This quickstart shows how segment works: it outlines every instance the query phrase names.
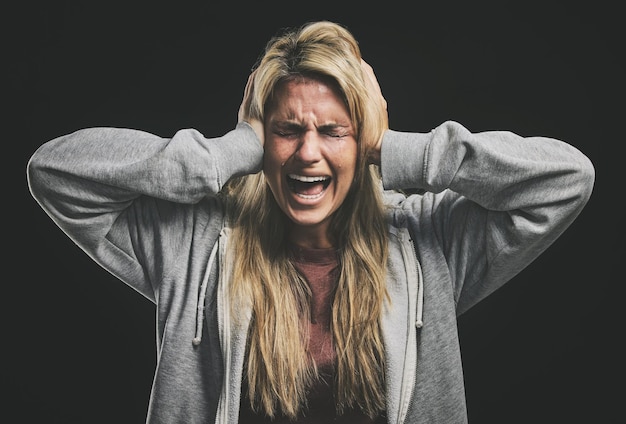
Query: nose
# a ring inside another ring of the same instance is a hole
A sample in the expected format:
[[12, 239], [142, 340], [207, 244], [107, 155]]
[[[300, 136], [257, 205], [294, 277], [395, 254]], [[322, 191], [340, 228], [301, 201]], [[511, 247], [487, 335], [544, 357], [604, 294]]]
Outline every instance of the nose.
[[313, 163], [320, 161], [322, 157], [321, 148], [321, 142], [318, 137], [315, 133], [311, 131], [307, 131], [302, 136], [294, 156], [300, 162], [308, 164]]

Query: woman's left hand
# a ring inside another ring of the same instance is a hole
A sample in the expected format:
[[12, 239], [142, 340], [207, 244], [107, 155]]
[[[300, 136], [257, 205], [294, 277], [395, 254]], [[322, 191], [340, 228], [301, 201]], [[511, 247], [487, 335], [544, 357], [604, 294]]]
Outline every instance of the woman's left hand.
[[[388, 121], [387, 102], [383, 95], [379, 84], [372, 68], [368, 63], [361, 59], [361, 66], [365, 77], [364, 79], [368, 89], [373, 96], [374, 99], [381, 109], [384, 117], [384, 130], [388, 129]], [[379, 139], [370, 153], [370, 163], [380, 165], [380, 153], [384, 131], [382, 131]]]

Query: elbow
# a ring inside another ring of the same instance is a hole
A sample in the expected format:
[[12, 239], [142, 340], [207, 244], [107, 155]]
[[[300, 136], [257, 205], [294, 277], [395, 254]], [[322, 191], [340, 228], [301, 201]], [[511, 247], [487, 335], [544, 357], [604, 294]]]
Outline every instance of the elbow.
[[596, 175], [594, 166], [591, 160], [587, 157], [583, 155], [583, 158], [580, 162], [577, 173], [578, 177], [579, 194], [579, 198], [582, 206], [587, 203], [590, 198], [594, 188]]
[[32, 196], [44, 210], [48, 210], [50, 206], [50, 200], [54, 195], [54, 173], [49, 160], [48, 155], [46, 155], [42, 146], [33, 154], [27, 163], [26, 168], [26, 172], [27, 186], [29, 191]]
[[527, 209], [528, 214], [527, 219], [537, 225], [538, 229], [547, 229], [555, 227], [567, 228], [586, 206], [593, 192], [595, 181], [595, 168], [590, 159], [580, 153], [576, 160], [571, 162], [558, 177], [559, 182], [550, 187], [548, 192], [544, 193], [547, 200], [539, 209]]
[[42, 164], [39, 162], [37, 154], [34, 154], [29, 160], [26, 167], [26, 175], [28, 188], [32, 196], [36, 199], [38, 199], [38, 194], [43, 187], [46, 185], [42, 183]]

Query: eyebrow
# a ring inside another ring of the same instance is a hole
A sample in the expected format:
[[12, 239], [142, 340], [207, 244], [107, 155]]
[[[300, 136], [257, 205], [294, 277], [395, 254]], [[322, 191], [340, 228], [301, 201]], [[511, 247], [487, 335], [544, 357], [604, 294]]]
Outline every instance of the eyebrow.
[[327, 130], [331, 130], [339, 128], [349, 128], [350, 126], [345, 124], [333, 123], [329, 124], [325, 124], [318, 127], [317, 128], [322, 131]]
[[[294, 121], [277, 121], [273, 123], [273, 127], [277, 127], [295, 130], [296, 129], [302, 129], [306, 126]], [[342, 124], [335, 122], [330, 123], [319, 125], [321, 126], [316, 127], [318, 131], [324, 131], [333, 130], [339, 128], [350, 128], [350, 124]]]

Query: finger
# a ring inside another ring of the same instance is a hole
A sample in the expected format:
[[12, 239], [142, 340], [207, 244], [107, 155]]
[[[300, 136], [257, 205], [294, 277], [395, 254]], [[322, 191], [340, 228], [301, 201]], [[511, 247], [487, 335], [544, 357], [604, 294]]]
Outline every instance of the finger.
[[372, 90], [373, 94], [379, 97], [379, 101], [385, 110], [387, 110], [387, 104], [386, 100], [383, 95], [379, 84], [372, 67], [365, 60], [361, 59], [361, 64], [363, 71], [366, 77], [365, 81], [368, 86], [370, 90]]
[[248, 77], [244, 90], [242, 101], [239, 108], [238, 113], [238, 121], [245, 120], [251, 100], [251, 96], [254, 77], [255, 71], [253, 71]]

